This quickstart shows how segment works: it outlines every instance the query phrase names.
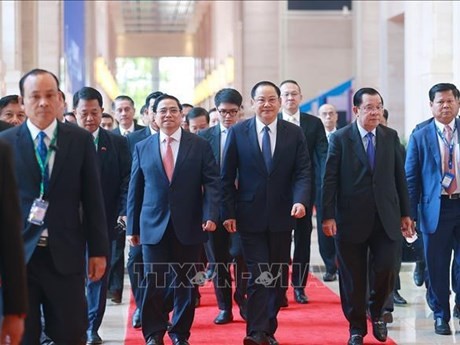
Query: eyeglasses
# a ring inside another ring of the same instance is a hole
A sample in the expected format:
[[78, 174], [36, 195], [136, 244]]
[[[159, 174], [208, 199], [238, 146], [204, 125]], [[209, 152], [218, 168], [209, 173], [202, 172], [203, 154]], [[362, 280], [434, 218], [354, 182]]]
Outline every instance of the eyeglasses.
[[384, 106], [380, 105], [376, 107], [371, 106], [367, 106], [360, 108], [365, 113], [369, 113], [377, 111], [380, 112], [383, 110], [383, 107]]
[[221, 116], [225, 117], [226, 115], [230, 115], [230, 117], [234, 117], [238, 114], [239, 110], [240, 109], [232, 109], [228, 110], [224, 109], [219, 109], [217, 110]]

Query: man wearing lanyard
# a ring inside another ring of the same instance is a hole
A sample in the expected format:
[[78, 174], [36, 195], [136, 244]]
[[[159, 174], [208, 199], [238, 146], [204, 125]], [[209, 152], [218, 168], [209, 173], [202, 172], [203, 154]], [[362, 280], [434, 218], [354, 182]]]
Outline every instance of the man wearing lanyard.
[[[99, 174], [92, 136], [76, 126], [57, 122], [61, 99], [58, 80], [54, 74], [45, 70], [35, 69], [21, 77], [19, 87], [28, 120], [23, 124], [1, 134], [2, 138], [9, 142], [14, 152], [16, 177], [18, 181], [22, 217], [25, 221], [23, 231], [27, 268], [29, 311], [25, 322], [24, 345], [39, 343], [41, 328], [40, 316], [42, 309], [45, 321], [45, 333], [57, 344], [81, 345], [86, 343], [87, 313], [85, 294], [85, 277], [96, 282], [105, 273], [108, 244], [105, 216]], [[83, 211], [85, 224], [82, 223], [80, 211]], [[86, 248], [89, 258], [86, 266]]]
[[[416, 220], [423, 237], [430, 292], [430, 299], [433, 309], [435, 334], [450, 335], [451, 331], [449, 324], [450, 317], [449, 294], [449, 278], [450, 262], [453, 248], [455, 260], [460, 263], [460, 187], [458, 171], [458, 140], [460, 120], [456, 118], [459, 110], [460, 93], [455, 85], [448, 83], [441, 83], [433, 86], [429, 91], [430, 105], [434, 120], [419, 130], [413, 132], [409, 141], [405, 166], [411, 205], [411, 216]], [[453, 286], [458, 285], [460, 277], [454, 276]]]

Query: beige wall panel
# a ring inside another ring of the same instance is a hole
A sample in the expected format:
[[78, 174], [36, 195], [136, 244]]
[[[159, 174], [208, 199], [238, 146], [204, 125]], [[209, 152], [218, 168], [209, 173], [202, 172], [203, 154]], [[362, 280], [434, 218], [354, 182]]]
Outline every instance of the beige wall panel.
[[187, 56], [194, 56], [193, 41], [193, 36], [188, 34], [177, 34], [173, 33], [169, 34], [128, 34], [118, 35], [117, 40], [117, 57], [146, 57]]

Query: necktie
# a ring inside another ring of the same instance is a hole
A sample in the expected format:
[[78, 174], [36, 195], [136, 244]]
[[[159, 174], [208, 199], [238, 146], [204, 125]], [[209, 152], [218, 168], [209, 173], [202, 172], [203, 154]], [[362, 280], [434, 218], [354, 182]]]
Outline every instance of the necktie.
[[126, 136], [131, 132], [128, 131], [124, 131], [123, 136], [127, 137]]
[[49, 173], [48, 162], [46, 162], [48, 151], [47, 145], [46, 144], [44, 140], [46, 136], [46, 132], [40, 131], [38, 135], [37, 150], [42, 164], [47, 164], [44, 168], [43, 177], [44, 188], [44, 192], [48, 191], [47, 190], [48, 185], [49, 181]]
[[171, 182], [173, 174], [174, 168], [174, 159], [172, 150], [171, 145], [171, 143], [174, 139], [171, 137], [167, 137], [166, 142], [166, 149], [165, 154], [163, 157], [163, 165], [167, 176], [170, 182]]
[[368, 139], [367, 148], [366, 150], [369, 163], [372, 172], [374, 170], [375, 164], [375, 149], [373, 141], [373, 136], [375, 135], [371, 132], [368, 132], [366, 136], [367, 136]]
[[446, 192], [450, 195], [456, 191], [457, 187], [456, 177], [455, 160], [455, 152], [452, 152], [452, 160], [451, 164], [452, 168], [450, 170], [449, 165], [449, 155], [450, 157], [449, 146], [452, 141], [452, 130], [450, 126], [446, 125], [444, 128], [444, 135], [446, 139], [446, 140], [449, 145], [444, 144], [444, 173], [449, 172], [454, 175], [453, 179], [449, 187], [447, 189], [446, 187]]
[[271, 170], [272, 162], [272, 157], [271, 146], [270, 137], [269, 133], [270, 129], [268, 126], [265, 126], [262, 141], [262, 153], [265, 163], [268, 172], [272, 171]]

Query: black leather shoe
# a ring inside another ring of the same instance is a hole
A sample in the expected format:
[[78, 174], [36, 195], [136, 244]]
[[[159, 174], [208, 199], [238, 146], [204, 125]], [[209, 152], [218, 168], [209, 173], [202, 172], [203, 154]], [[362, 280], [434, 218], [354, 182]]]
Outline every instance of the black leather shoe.
[[304, 289], [300, 288], [295, 288], [294, 291], [294, 298], [296, 302], [300, 304], [304, 304], [308, 303], [308, 298], [304, 291]]
[[141, 326], [141, 316], [140, 309], [138, 308], [136, 308], [133, 314], [132, 319], [132, 324], [133, 328], [140, 328]]
[[189, 345], [191, 344], [187, 341], [189, 340], [183, 339], [175, 338], [173, 339], [172, 340], [172, 344], [175, 345]]
[[323, 281], [327, 282], [331, 282], [337, 280], [337, 275], [336, 273], [332, 273], [326, 272], [323, 276]]
[[453, 309], [453, 316], [456, 318], [460, 318], [460, 305], [456, 304]]
[[348, 341], [347, 345], [363, 345], [363, 336], [361, 335], [353, 334], [355, 335], [351, 335]]
[[416, 262], [415, 268], [413, 274], [413, 279], [416, 286], [422, 286], [424, 282], [425, 268], [425, 262]]
[[279, 345], [279, 343], [273, 335], [269, 335], [267, 336], [269, 344], [270, 345]]
[[267, 336], [262, 332], [256, 332], [246, 337], [245, 336], [243, 343], [245, 345], [270, 345]]
[[90, 331], [92, 332], [88, 332], [87, 337], [87, 342], [85, 342], [89, 345], [95, 345], [102, 344], [102, 342], [103, 342], [101, 338], [96, 331]]
[[399, 294], [398, 290], [394, 290], [393, 293], [393, 298], [394, 304], [399, 305], [403, 305], [407, 304], [407, 301]]
[[440, 317], [439, 317], [437, 318], [436, 319], [434, 324], [435, 332], [435, 333], [441, 335], [449, 335], [452, 333], [449, 324], [445, 320]]
[[284, 308], [288, 307], [289, 303], [288, 305], [288, 300], [286, 294], [284, 294], [280, 302], [280, 308]]
[[122, 300], [122, 295], [120, 291], [113, 291], [111, 292], [110, 293], [110, 298], [112, 302], [117, 304], [121, 304]]
[[155, 334], [155, 335], [148, 337], [146, 341], [146, 345], [164, 345], [163, 336], [159, 335], [160, 334]]
[[383, 320], [384, 319], [380, 319], [378, 320], [374, 320], [372, 323], [373, 334], [376, 339], [381, 342], [385, 342], [387, 340], [387, 336], [388, 332], [386, 324]]
[[225, 324], [229, 323], [233, 321], [233, 316], [231, 311], [227, 310], [220, 310], [219, 314], [218, 315], [214, 320], [214, 323], [217, 324]]
[[393, 323], [393, 316], [391, 312], [389, 311], [385, 311], [382, 316], [383, 321], [387, 324], [392, 323]]

